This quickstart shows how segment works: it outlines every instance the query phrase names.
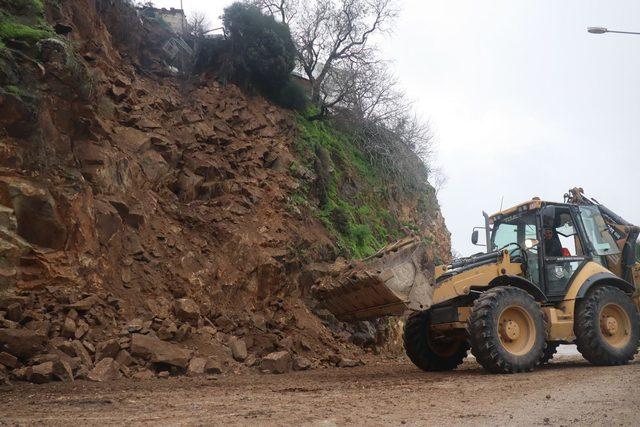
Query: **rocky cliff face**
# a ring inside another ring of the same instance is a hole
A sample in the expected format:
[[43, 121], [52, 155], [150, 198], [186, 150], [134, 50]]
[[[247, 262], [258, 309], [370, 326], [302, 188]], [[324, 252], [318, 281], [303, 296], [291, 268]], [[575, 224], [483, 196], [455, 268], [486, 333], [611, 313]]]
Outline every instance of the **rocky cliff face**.
[[[344, 326], [324, 312], [316, 310], [307, 290], [323, 269], [313, 262], [330, 261], [336, 257], [335, 238], [307, 207], [292, 209], [291, 195], [319, 178], [291, 167], [301, 155], [294, 147], [301, 133], [293, 114], [210, 78], [179, 80], [168, 73], [156, 41], [166, 37], [163, 29], [136, 18], [126, 6], [117, 2], [85, 0], [46, 5], [46, 19], [61, 35], [27, 45], [16, 44], [1, 50], [0, 134], [0, 376], [35, 381], [79, 378], [103, 380], [123, 375], [141, 377], [187, 372], [196, 374], [246, 370], [256, 367], [272, 371], [336, 364], [350, 365], [363, 351], [352, 343], [355, 335], [372, 346], [377, 332], [372, 324]], [[443, 260], [449, 253], [449, 238], [437, 205], [428, 219], [412, 210], [411, 195], [398, 195], [390, 208], [399, 217], [420, 225], [419, 232], [434, 241], [434, 249]]]

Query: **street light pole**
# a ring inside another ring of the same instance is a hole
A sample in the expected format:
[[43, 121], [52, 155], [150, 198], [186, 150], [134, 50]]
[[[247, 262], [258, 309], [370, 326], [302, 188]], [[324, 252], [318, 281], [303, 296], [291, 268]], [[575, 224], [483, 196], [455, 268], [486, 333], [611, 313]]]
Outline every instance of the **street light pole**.
[[629, 34], [640, 35], [640, 32], [619, 31], [615, 30], [610, 30], [604, 27], [588, 27], [587, 30], [590, 33], [595, 34], [614, 33], [625, 34]]

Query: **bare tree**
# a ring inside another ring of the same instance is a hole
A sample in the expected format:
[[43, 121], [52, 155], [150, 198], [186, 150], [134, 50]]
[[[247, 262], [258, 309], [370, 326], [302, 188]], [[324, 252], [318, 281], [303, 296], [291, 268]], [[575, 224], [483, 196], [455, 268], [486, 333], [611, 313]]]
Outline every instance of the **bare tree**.
[[363, 66], [376, 61], [376, 49], [370, 40], [373, 35], [389, 31], [389, 24], [394, 20], [398, 13], [393, 0], [312, 0], [302, 8], [296, 0], [250, 0], [251, 3], [260, 7], [266, 12], [289, 24], [297, 49], [297, 59], [302, 70], [311, 83], [311, 101], [321, 107], [325, 101], [336, 105], [340, 103], [340, 94], [335, 87], [328, 87], [331, 80], [331, 75], [343, 70], [347, 70]]
[[201, 11], [194, 11], [189, 17], [187, 21], [187, 33], [193, 37], [197, 39], [202, 38], [212, 29], [211, 23], [208, 17], [205, 12]]

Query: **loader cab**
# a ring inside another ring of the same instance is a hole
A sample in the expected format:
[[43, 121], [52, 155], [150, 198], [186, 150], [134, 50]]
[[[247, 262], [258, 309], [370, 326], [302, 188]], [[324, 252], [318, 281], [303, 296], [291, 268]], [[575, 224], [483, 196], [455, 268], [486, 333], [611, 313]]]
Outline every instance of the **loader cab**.
[[493, 251], [505, 249], [509, 250], [512, 260], [523, 264], [524, 277], [541, 290], [550, 302], [562, 300], [573, 278], [587, 262], [593, 260], [607, 268], [607, 256], [619, 253], [618, 247], [609, 232], [598, 208], [594, 206], [581, 206], [533, 201], [491, 217], [491, 235], [489, 249]]

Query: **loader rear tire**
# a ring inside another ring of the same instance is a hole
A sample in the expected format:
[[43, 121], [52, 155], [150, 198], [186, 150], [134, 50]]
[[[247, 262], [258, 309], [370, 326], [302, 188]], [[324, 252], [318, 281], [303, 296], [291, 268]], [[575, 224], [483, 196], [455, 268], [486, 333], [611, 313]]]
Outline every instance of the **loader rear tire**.
[[437, 339], [432, 337], [430, 315], [428, 309], [427, 311], [412, 313], [407, 320], [405, 324], [403, 338], [405, 351], [410, 360], [418, 367], [425, 371], [445, 371], [452, 370], [461, 364], [466, 356], [469, 349], [469, 345], [466, 340], [441, 338]]
[[469, 321], [469, 333], [472, 351], [478, 362], [487, 370], [492, 373], [512, 373], [533, 371], [540, 361], [546, 346], [546, 333], [545, 322], [540, 307], [532, 296], [522, 289], [506, 286], [502, 286], [485, 291], [474, 303]]
[[638, 313], [631, 298], [618, 288], [607, 286], [603, 286], [589, 291], [585, 297], [577, 302], [574, 326], [577, 347], [583, 357], [593, 364], [598, 365], [616, 365], [625, 364], [632, 360], [637, 352], [640, 341], [640, 322]]

